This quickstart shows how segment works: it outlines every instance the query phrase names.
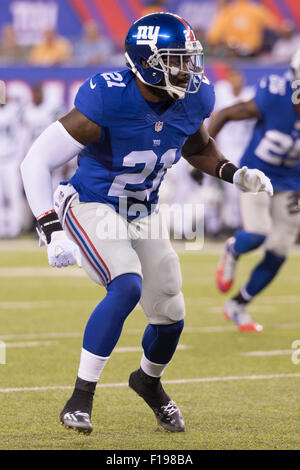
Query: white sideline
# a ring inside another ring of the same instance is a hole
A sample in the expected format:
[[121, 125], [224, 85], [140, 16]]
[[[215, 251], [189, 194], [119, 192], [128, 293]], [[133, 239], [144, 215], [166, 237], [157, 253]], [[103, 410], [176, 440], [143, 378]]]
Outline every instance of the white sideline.
[[[210, 377], [202, 378], [183, 379], [169, 380], [162, 381], [163, 384], [178, 384], [199, 383], [222, 382], [232, 381], [249, 380], [266, 380], [270, 379], [293, 378], [300, 378], [300, 373], [290, 373], [288, 374], [255, 375], [237, 376]], [[74, 386], [62, 386], [56, 385], [58, 386], [27, 387], [17, 388], [0, 388], [0, 393], [22, 392], [31, 391], [39, 391], [62, 390], [66, 390], [73, 389]], [[127, 381], [122, 383], [116, 383], [98, 384], [96, 388], [109, 388], [128, 387]]]

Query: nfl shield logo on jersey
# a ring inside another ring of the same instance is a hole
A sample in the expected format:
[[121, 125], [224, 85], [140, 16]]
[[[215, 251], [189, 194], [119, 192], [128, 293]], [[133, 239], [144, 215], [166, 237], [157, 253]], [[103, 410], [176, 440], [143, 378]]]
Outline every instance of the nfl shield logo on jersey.
[[159, 121], [155, 123], [155, 131], [158, 132], [162, 130], [163, 126], [163, 122]]

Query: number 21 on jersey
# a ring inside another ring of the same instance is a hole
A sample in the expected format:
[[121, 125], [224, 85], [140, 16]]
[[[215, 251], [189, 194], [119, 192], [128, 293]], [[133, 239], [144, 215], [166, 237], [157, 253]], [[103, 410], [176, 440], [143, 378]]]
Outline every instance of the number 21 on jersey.
[[[142, 171], [134, 173], [125, 172], [116, 176], [109, 190], [108, 195], [117, 197], [124, 196], [131, 197], [142, 201], [149, 200], [150, 194], [158, 188], [166, 170], [172, 166], [176, 157], [176, 149], [170, 149], [162, 155], [159, 163], [163, 165], [162, 166], [155, 175], [155, 167], [158, 161], [158, 156], [151, 150], [137, 152], [137, 151], [130, 152], [123, 160], [123, 167], [132, 168], [139, 164], [144, 163], [145, 165]], [[150, 188], [145, 185], [146, 180], [149, 176], [152, 181], [152, 185]], [[136, 185], [136, 190], [131, 190], [125, 189], [126, 185]], [[153, 172], [152, 178], [150, 177]]]

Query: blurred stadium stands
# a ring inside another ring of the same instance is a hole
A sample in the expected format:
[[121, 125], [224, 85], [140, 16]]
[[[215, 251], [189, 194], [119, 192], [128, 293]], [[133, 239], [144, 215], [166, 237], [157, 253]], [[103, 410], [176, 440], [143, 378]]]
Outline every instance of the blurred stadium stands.
[[[300, 46], [300, 9], [299, 0], [152, 0], [8, 0], [0, 3], [0, 79], [6, 83], [7, 102], [18, 101], [18, 118], [11, 113], [12, 123], [1, 119], [5, 106], [0, 107], [0, 148], [5, 145], [10, 134], [23, 143], [23, 156], [0, 151], [0, 171], [12, 164], [17, 172], [19, 164], [26, 152], [30, 132], [23, 116], [32, 102], [32, 88], [42, 83], [43, 94], [41, 114], [48, 108], [49, 116], [57, 116], [71, 108], [75, 94], [82, 81], [95, 73], [124, 68], [123, 44], [126, 33], [132, 22], [144, 14], [155, 11], [168, 11], [177, 13], [190, 22], [203, 42], [206, 59], [206, 74], [213, 83], [226, 80], [232, 67], [240, 71], [247, 87], [253, 87], [260, 77], [271, 72], [282, 73], [286, 70], [292, 52]], [[32, 220], [24, 200], [24, 211], [17, 210], [23, 218], [20, 224], [20, 231], [29, 230], [32, 225]], [[15, 210], [7, 192], [0, 188], [0, 210], [4, 207], [7, 214]], [[13, 236], [3, 228], [0, 232], [0, 237]], [[254, 45], [252, 41], [255, 34], [258, 38]], [[233, 18], [230, 11], [233, 7], [235, 12]], [[38, 105], [34, 112], [39, 113]], [[222, 103], [218, 103], [218, 108], [222, 107]]]

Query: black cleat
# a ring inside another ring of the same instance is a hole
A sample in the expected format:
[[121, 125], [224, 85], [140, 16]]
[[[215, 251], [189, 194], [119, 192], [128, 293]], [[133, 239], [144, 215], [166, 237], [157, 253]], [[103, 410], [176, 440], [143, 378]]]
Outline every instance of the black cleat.
[[60, 422], [64, 425], [66, 429], [72, 429], [87, 434], [91, 433], [93, 429], [93, 426], [91, 422], [92, 409], [93, 405], [93, 399], [96, 383], [88, 382], [77, 377], [75, 388], [72, 395], [65, 405], [60, 414]]
[[93, 430], [93, 426], [90, 420], [90, 414], [78, 410], [73, 412], [64, 412], [63, 410], [60, 416], [60, 420], [66, 429], [72, 429], [86, 434], [90, 434]]
[[147, 377], [151, 380], [151, 378], [144, 373], [140, 368], [139, 370], [132, 372], [129, 378], [129, 385], [137, 394], [143, 398], [150, 407], [154, 413], [158, 423], [160, 425], [166, 430], [172, 432], [181, 432], [185, 431], [185, 427], [182, 415], [175, 402], [167, 395], [162, 386], [160, 380], [157, 380], [154, 387], [148, 384], [144, 379]]

